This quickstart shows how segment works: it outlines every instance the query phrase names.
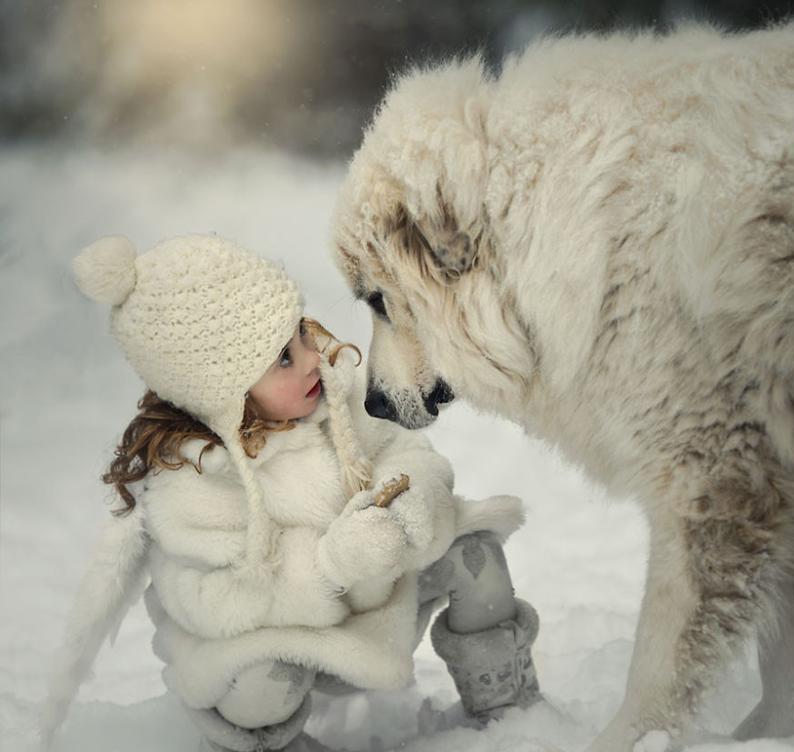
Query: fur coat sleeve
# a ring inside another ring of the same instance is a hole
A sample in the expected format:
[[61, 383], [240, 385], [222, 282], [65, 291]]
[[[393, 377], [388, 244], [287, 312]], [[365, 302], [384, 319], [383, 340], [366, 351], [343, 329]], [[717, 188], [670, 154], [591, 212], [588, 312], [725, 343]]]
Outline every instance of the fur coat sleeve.
[[[218, 451], [212, 462], [203, 462], [201, 475], [189, 464], [176, 471], [164, 471], [151, 479], [143, 495], [147, 528], [152, 540], [149, 561], [152, 580], [161, 602], [168, 614], [188, 632], [207, 638], [221, 638], [263, 627], [297, 623], [316, 628], [339, 623], [350, 611], [317, 567], [315, 553], [324, 529], [314, 518], [308, 518], [303, 525], [270, 514], [275, 542], [273, 556], [260, 567], [252, 567], [245, 561], [247, 516], [244, 492], [232, 469], [226, 465], [223, 450]], [[262, 482], [274, 505], [312, 506], [313, 498], [306, 499], [306, 489], [294, 488], [303, 498], [291, 499], [284, 492], [282, 476], [272, 474]], [[318, 505], [329, 505], [328, 488], [320, 486]], [[332, 519], [332, 509], [325, 513]]]

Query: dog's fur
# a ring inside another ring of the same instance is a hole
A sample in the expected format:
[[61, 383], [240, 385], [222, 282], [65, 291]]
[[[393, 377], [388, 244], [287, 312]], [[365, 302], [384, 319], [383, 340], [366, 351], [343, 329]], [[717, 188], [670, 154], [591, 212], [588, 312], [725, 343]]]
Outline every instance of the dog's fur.
[[625, 752], [651, 728], [683, 736], [715, 671], [749, 635], [759, 632], [764, 697], [736, 736], [794, 735], [794, 25], [740, 35], [726, 35], [694, 25], [662, 37], [647, 34], [541, 40], [491, 78], [476, 58], [410, 72], [395, 83], [367, 132], [339, 195], [333, 231], [337, 258], [355, 293], [375, 308], [369, 392], [408, 428], [427, 425], [437, 410], [428, 397], [441, 377], [460, 396], [554, 442], [615, 492], [640, 497], [652, 529], [648, 579], [625, 700], [616, 718], [592, 745], [598, 752]]

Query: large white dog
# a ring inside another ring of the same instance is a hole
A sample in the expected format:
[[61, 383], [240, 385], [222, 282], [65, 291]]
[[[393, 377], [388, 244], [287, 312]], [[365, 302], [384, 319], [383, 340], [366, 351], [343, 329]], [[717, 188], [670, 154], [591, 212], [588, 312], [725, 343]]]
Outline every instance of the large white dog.
[[367, 406], [371, 413], [414, 428], [427, 425], [453, 394], [524, 425], [528, 431], [553, 441], [613, 490], [639, 496], [652, 528], [649, 573], [625, 700], [617, 716], [591, 746], [600, 752], [625, 752], [650, 729], [667, 729], [673, 738], [684, 736], [715, 671], [748, 636], [758, 633], [764, 698], [736, 731], [738, 737], [794, 735], [794, 25], [741, 35], [723, 35], [707, 27], [686, 27], [664, 37], [649, 35], [563, 38], [538, 42], [491, 78], [476, 59], [412, 72], [398, 80], [378, 111], [341, 189], [334, 228], [337, 258], [356, 295], [369, 303], [375, 315]]

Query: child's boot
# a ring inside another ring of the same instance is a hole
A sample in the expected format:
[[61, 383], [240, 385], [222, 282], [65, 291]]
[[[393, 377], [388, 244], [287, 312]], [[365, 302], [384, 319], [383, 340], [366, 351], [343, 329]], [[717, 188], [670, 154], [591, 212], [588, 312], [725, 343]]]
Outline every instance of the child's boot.
[[431, 630], [431, 640], [436, 653], [444, 660], [456, 686], [465, 712], [483, 725], [494, 719], [500, 718], [506, 709], [513, 706], [528, 707], [541, 697], [537, 678], [531, 655], [531, 646], [538, 632], [538, 618], [535, 609], [524, 600], [516, 599], [517, 613], [513, 619], [503, 621], [490, 628], [470, 633], [456, 633], [449, 630], [447, 622], [447, 608], [440, 613]]

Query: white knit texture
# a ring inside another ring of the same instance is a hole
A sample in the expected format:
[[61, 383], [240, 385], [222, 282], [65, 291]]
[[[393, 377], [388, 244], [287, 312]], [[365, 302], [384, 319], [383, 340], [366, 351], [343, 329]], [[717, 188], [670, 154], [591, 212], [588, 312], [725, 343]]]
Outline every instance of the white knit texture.
[[110, 236], [101, 239], [84, 249], [73, 262], [72, 266], [76, 283], [83, 294], [98, 302], [113, 305], [119, 305], [123, 303], [136, 285], [136, 252], [131, 242], [123, 236]]
[[294, 333], [303, 312], [300, 291], [282, 268], [222, 239], [210, 236], [184, 236], [163, 242], [137, 259], [137, 284], [125, 302], [112, 312], [112, 330], [138, 374], [160, 397], [193, 414], [215, 430], [223, 431], [239, 428], [245, 392], [264, 374]]

